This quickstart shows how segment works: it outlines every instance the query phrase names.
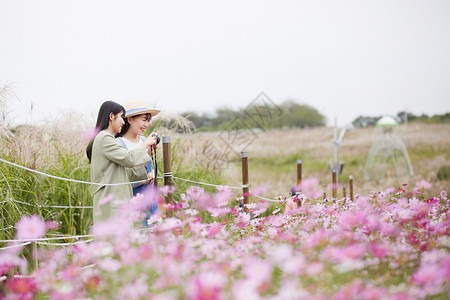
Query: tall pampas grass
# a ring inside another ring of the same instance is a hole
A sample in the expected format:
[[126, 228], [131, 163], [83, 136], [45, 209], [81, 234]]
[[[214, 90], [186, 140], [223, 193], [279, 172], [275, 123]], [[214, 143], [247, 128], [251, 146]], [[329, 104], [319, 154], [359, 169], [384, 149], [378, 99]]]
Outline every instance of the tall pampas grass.
[[12, 101], [17, 100], [19, 99], [12, 89], [12, 85], [10, 84], [2, 84], [0, 81], [0, 136], [8, 136], [12, 133], [9, 129], [9, 124], [7, 116], [8, 116], [7, 107], [8, 102]]

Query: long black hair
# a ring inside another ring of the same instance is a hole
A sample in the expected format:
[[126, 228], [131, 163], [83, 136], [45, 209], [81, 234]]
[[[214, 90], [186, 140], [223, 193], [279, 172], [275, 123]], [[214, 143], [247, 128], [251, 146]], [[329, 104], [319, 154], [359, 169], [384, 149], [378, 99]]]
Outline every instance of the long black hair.
[[[130, 127], [130, 123], [128, 121], [128, 117], [127, 117], [125, 118], [124, 119], [124, 124], [122, 127], [121, 131], [116, 135], [116, 139], [118, 137], [123, 137], [124, 134], [128, 131]], [[131, 118], [135, 118], [144, 115], [146, 116], [146, 118], [145, 120], [151, 121], [152, 117], [153, 116], [149, 113], [143, 113], [145, 114], [134, 115], [136, 116], [131, 116]]]
[[[108, 128], [109, 124], [109, 116], [111, 112], [115, 115], [116, 115], [121, 112], [125, 114], [125, 110], [123, 106], [115, 102], [111, 101], [106, 101], [100, 107], [96, 123], [96, 132], [99, 132]], [[86, 153], [89, 160], [89, 164], [91, 162], [92, 152], [92, 148], [95, 137], [96, 136], [94, 136], [89, 143], [86, 149]]]

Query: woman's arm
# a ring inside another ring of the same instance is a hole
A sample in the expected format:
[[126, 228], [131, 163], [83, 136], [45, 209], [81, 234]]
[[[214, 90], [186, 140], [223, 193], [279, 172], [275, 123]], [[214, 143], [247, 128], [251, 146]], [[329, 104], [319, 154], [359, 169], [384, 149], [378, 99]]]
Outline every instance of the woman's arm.
[[145, 144], [145, 142], [135, 149], [129, 150], [124, 149], [116, 140], [112, 135], [108, 134], [102, 136], [99, 146], [101, 146], [105, 156], [110, 160], [122, 166], [130, 168], [135, 167], [133, 166], [143, 165], [152, 160], [148, 154], [145, 145], [152, 142], [147, 139]]

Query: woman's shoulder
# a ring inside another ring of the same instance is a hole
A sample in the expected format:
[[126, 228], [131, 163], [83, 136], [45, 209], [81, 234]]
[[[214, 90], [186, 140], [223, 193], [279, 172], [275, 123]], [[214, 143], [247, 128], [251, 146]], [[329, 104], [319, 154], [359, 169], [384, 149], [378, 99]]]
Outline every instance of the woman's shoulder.
[[116, 140], [120, 145], [126, 149], [127, 149], [126, 143], [126, 139], [124, 137], [120, 136], [121, 137], [117, 137]]
[[95, 139], [96, 140], [100, 142], [105, 142], [111, 140], [115, 140], [114, 136], [106, 129], [99, 132]]

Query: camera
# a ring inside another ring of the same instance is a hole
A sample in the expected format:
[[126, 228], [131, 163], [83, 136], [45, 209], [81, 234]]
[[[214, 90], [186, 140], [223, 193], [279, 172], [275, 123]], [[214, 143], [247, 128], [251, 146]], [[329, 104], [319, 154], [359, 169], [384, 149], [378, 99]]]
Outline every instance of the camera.
[[156, 139], [156, 144], [159, 144], [161, 139], [159, 135], [155, 132], [152, 136]]

